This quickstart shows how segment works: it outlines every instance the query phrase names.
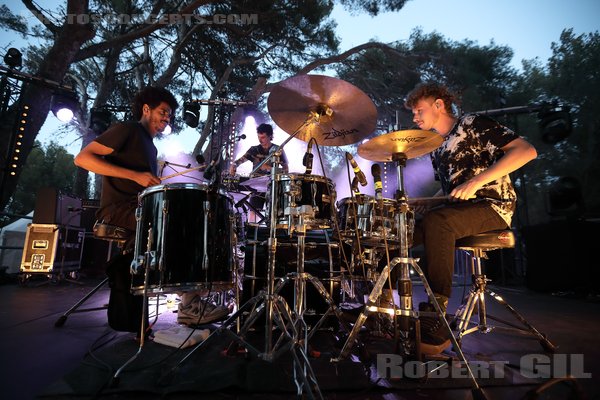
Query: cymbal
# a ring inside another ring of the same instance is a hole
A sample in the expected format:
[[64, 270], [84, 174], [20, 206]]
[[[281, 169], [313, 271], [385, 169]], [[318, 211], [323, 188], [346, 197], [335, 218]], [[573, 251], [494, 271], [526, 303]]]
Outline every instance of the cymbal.
[[271, 91], [267, 103], [269, 113], [276, 124], [288, 134], [293, 134], [309, 119], [314, 118], [315, 123], [311, 123], [300, 131], [295, 137], [306, 142], [314, 138], [319, 145], [328, 146], [334, 146], [354, 144], [375, 131], [377, 119], [377, 111], [371, 99], [361, 90], [349, 83], [339, 79], [320, 75], [298, 75], [285, 80], [276, 85]]
[[392, 161], [393, 154], [400, 153], [404, 153], [407, 159], [415, 158], [428, 153], [440, 146], [443, 141], [443, 137], [433, 131], [417, 130], [404, 130], [387, 133], [373, 138], [358, 147], [358, 154], [363, 158], [371, 161], [382, 162], [387, 162]]

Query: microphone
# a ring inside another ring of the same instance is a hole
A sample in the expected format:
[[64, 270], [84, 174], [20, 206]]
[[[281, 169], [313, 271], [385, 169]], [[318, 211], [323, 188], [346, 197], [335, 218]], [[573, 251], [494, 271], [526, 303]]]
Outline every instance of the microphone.
[[246, 135], [244, 134], [242, 134], [236, 137], [236, 139], [237, 141], [246, 139]]
[[303, 164], [306, 168], [305, 175], [310, 175], [312, 171], [313, 156], [312, 151], [312, 143], [314, 139], [315, 138], [311, 138], [308, 143], [307, 151], [306, 152], [303, 158]]
[[382, 189], [381, 172], [381, 168], [379, 164], [376, 163], [371, 166], [371, 172], [374, 179], [375, 189], [375, 197], [379, 200], [383, 198], [382, 195]]
[[201, 154], [197, 154], [195, 157], [196, 162], [200, 165], [202, 165], [205, 161], [205, 157]]
[[346, 153], [346, 158], [350, 163], [354, 171], [355, 175], [362, 186], [366, 186], [367, 184], [366, 176], [364, 174], [360, 169], [358, 165], [351, 154], [347, 152]]

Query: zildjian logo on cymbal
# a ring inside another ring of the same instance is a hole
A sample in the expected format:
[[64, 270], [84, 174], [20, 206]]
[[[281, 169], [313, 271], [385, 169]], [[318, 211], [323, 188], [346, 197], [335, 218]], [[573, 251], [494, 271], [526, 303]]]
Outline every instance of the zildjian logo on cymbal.
[[405, 142], [409, 143], [414, 142], [421, 141], [426, 138], [422, 137], [406, 137], [404, 138], [391, 138], [392, 141]]
[[353, 134], [358, 133], [358, 130], [355, 128], [348, 130], [344, 129], [340, 130], [338, 130], [334, 128], [333, 127], [331, 132], [324, 132], [323, 134], [324, 136], [324, 140], [333, 139], [341, 136], [345, 138], [346, 135], [350, 135]]

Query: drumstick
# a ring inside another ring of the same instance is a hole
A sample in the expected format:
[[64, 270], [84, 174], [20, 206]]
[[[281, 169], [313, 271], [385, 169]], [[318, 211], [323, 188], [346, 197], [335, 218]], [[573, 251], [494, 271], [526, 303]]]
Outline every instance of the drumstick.
[[192, 171], [199, 170], [206, 167], [206, 165], [200, 165], [200, 166], [184, 170], [167, 176], [161, 177], [159, 178], [161, 181], [187, 173]]
[[437, 202], [448, 201], [450, 198], [450, 196], [433, 196], [431, 197], [418, 197], [410, 199], [410, 197], [407, 201], [410, 206], [411, 202], [413, 204], [419, 202]]

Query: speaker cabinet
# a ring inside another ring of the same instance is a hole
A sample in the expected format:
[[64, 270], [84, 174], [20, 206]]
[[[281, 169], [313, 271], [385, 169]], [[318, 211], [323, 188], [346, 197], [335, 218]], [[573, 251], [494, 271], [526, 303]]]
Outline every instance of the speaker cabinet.
[[45, 274], [69, 272], [79, 270], [84, 241], [84, 230], [80, 228], [69, 227], [65, 227], [54, 224], [29, 224], [27, 229], [20, 271], [23, 273], [45, 273]]
[[61, 193], [55, 188], [49, 187], [39, 188], [36, 194], [34, 213], [32, 222], [35, 224], [49, 224], [66, 225], [79, 227], [81, 218], [81, 199], [75, 198]]

